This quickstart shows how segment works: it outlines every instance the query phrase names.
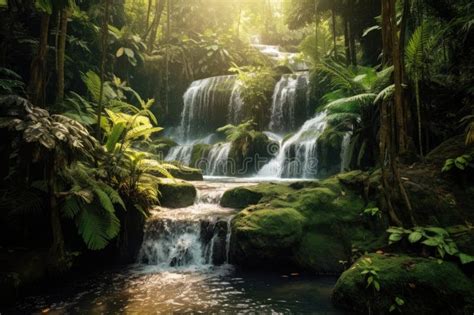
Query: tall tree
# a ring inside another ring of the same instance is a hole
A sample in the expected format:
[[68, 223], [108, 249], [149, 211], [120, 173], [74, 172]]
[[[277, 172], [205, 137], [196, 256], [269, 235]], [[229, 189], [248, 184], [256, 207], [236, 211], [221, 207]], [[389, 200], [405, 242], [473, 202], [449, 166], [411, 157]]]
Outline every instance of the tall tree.
[[57, 50], [57, 102], [62, 102], [64, 98], [64, 89], [65, 81], [64, 76], [65, 68], [64, 70], [65, 60], [66, 39], [67, 33], [67, 28], [69, 13], [70, 8], [66, 6], [59, 11], [60, 16], [59, 23], [58, 45]]
[[44, 96], [46, 76], [46, 66], [48, 47], [48, 41], [49, 29], [51, 13], [51, 6], [41, 8], [43, 12], [41, 14], [41, 18], [40, 33], [38, 49], [36, 56], [32, 59], [30, 74], [30, 80], [28, 88], [29, 93], [31, 102], [37, 106], [44, 105]]
[[396, 0], [381, 0], [382, 4], [382, 32], [383, 54], [383, 62], [384, 66], [393, 66], [394, 93], [393, 100], [384, 100], [381, 105], [380, 113], [381, 125], [379, 134], [380, 140], [380, 162], [382, 170], [382, 183], [384, 198], [384, 202], [393, 223], [401, 226], [402, 224], [393, 201], [394, 196], [401, 196], [409, 213], [408, 212], [412, 226], [416, 224], [413, 214], [411, 204], [401, 178], [399, 168], [399, 156], [407, 151], [408, 147], [408, 139], [407, 108], [406, 103], [403, 98], [403, 88], [402, 84], [403, 72], [403, 67], [400, 48], [401, 48], [396, 16]]
[[[151, 24], [150, 29], [146, 32], [150, 32], [150, 36], [148, 40], [148, 42], [147, 49], [149, 53], [153, 50], [153, 46], [155, 42], [162, 15], [165, 7], [166, 0], [156, 0], [155, 9], [155, 13], [154, 18]], [[145, 39], [146, 37], [147, 33], [146, 35], [145, 33]]]
[[107, 56], [107, 52], [108, 44], [107, 46], [109, 26], [108, 26], [110, 15], [109, 11], [110, 5], [110, 0], [104, 0], [104, 9], [102, 25], [101, 30], [101, 51], [100, 74], [100, 86], [99, 99], [97, 109], [97, 116], [96, 137], [100, 142], [101, 138], [101, 124], [102, 118], [104, 90], [105, 72], [105, 67]]

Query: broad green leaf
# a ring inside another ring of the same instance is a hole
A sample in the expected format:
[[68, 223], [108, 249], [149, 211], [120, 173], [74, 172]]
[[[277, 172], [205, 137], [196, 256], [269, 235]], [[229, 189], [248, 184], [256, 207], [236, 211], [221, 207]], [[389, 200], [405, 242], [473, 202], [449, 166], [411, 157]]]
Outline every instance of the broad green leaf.
[[462, 264], [467, 264], [473, 262], [474, 262], [474, 256], [463, 253], [459, 253], [458, 256]]
[[408, 237], [408, 239], [410, 242], [411, 243], [415, 243], [419, 241], [422, 237], [422, 233], [418, 231], [413, 231], [415, 232], [410, 233]]

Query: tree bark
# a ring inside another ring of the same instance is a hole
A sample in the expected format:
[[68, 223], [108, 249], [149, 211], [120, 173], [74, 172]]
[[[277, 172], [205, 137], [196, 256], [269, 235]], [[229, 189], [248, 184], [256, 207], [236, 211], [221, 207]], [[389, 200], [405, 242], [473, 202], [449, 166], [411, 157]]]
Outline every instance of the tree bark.
[[403, 82], [404, 68], [403, 66], [400, 48], [400, 41], [398, 35], [398, 31], [396, 19], [396, 0], [389, 0], [389, 14], [391, 26], [390, 30], [391, 32], [392, 50], [392, 58], [394, 69], [394, 80], [395, 88], [394, 95], [395, 115], [395, 119], [398, 132], [397, 143], [397, 149], [399, 153], [405, 153], [408, 149], [408, 138], [407, 107], [404, 99]]
[[333, 50], [334, 56], [336, 59], [337, 55], [337, 42], [336, 23], [336, 16], [335, 9], [333, 6], [331, 10], [332, 18], [332, 25], [333, 43]]
[[157, 34], [161, 19], [162, 14], [164, 10], [166, 0], [156, 0], [156, 6], [155, 15], [152, 23], [150, 27], [150, 37], [148, 41], [148, 44], [147, 49], [149, 53], [153, 50], [153, 45], [156, 39]]
[[58, 38], [57, 57], [57, 65], [58, 69], [57, 78], [57, 102], [62, 102], [64, 98], [64, 88], [65, 82], [64, 77], [65, 53], [66, 43], [67, 27], [69, 12], [67, 8], [63, 8], [60, 12], [60, 25]]
[[109, 14], [110, 0], [104, 0], [104, 12], [101, 30], [101, 52], [100, 75], [100, 85], [99, 100], [97, 108], [97, 116], [96, 137], [99, 142], [101, 141], [101, 125], [103, 106], [103, 94], [104, 90], [105, 70], [105, 66], [107, 54], [107, 44], [108, 30]]
[[344, 43], [345, 49], [346, 63], [348, 66], [351, 62], [351, 57], [349, 43], [349, 35], [348, 20], [347, 15], [344, 15], [343, 21], [344, 25]]
[[37, 55], [33, 58], [31, 66], [29, 87], [28, 87], [31, 103], [37, 106], [44, 105], [44, 95], [46, 76], [46, 66], [48, 47], [48, 39], [49, 31], [50, 15], [44, 12], [41, 17], [40, 36], [39, 41], [39, 45]]

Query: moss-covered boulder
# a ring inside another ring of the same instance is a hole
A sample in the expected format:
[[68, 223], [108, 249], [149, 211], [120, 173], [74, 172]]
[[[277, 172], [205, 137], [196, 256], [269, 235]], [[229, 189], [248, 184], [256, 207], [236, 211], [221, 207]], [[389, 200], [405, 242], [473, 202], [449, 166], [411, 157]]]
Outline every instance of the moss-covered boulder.
[[303, 225], [305, 218], [296, 210], [289, 208], [281, 208], [277, 209], [260, 209], [254, 212], [250, 209], [244, 210], [238, 214], [232, 224], [234, 243], [235, 244], [232, 248], [233, 256], [237, 262], [241, 262], [247, 265], [265, 265], [273, 262], [274, 264], [277, 259], [279, 264], [286, 264], [291, 256], [294, 247], [300, 242], [303, 231]]
[[[439, 262], [435, 259], [422, 258], [418, 257], [372, 254], [361, 258], [351, 267], [343, 273], [336, 284], [333, 294], [333, 301], [336, 306], [351, 312], [379, 314], [384, 313], [388, 314], [393, 304], [402, 314], [471, 314], [474, 310], [474, 284], [453, 262]], [[381, 286], [378, 292], [372, 284], [367, 287], [369, 275], [364, 272], [369, 269], [375, 270], [377, 274], [376, 279]], [[398, 305], [396, 299], [402, 304]]]
[[268, 138], [268, 136], [263, 133], [254, 131], [246, 137], [240, 138], [232, 142], [231, 148], [229, 154], [229, 159], [234, 167], [232, 167], [227, 175], [232, 176], [244, 176], [257, 173], [264, 164], [262, 161], [269, 161], [278, 150], [278, 144]]
[[189, 206], [193, 204], [196, 198], [197, 192], [196, 188], [191, 184], [182, 180], [178, 180], [162, 179], [159, 184], [158, 187], [161, 195], [159, 199], [161, 206], [165, 207], [174, 208], [180, 208]]
[[206, 144], [198, 144], [194, 145], [192, 150], [191, 157], [190, 166], [193, 167], [200, 169], [204, 171], [205, 170], [208, 163], [207, 158], [212, 147], [212, 145]]
[[263, 183], [258, 185], [253, 186], [241, 187], [236, 187], [225, 191], [222, 197], [220, 202], [221, 206], [231, 208], [242, 209], [260, 202], [266, 202], [278, 197], [278, 196], [286, 194], [294, 190], [287, 185], [283, 185], [272, 183]]
[[196, 168], [188, 167], [184, 165], [177, 165], [177, 169], [173, 168], [169, 170], [170, 174], [175, 178], [176, 178], [189, 181], [202, 181], [203, 179], [203, 175], [202, 170]]
[[241, 209], [253, 204], [257, 204], [260, 200], [262, 198], [263, 194], [257, 191], [244, 187], [237, 187], [237, 188], [226, 191], [223, 195], [220, 202], [221, 206], [226, 207], [232, 208]]
[[[239, 249], [235, 252], [234, 258], [237, 263], [251, 266], [256, 265], [254, 261], [245, 257], [257, 257], [261, 251], [262, 246], [250, 241], [254, 236], [251, 232], [254, 225], [264, 221], [278, 211], [291, 209], [299, 214], [299, 221], [302, 227], [301, 237], [293, 242], [291, 248], [284, 247], [280, 251], [273, 249], [265, 253], [268, 259], [273, 261], [274, 266], [283, 261], [301, 269], [307, 270], [322, 274], [337, 274], [343, 271], [344, 266], [341, 262], [349, 262], [353, 253], [357, 251], [363, 252], [379, 249], [386, 244], [384, 232], [384, 218], [376, 218], [362, 214], [364, 209], [373, 205], [362, 197], [352, 185], [346, 185], [337, 176], [326, 180], [318, 182], [300, 182], [288, 184], [263, 184], [242, 188], [235, 188], [225, 193], [222, 200], [225, 206], [249, 207], [233, 219], [233, 231], [234, 235], [232, 245]], [[280, 225], [273, 227], [285, 231], [294, 223], [290, 221], [282, 221]], [[270, 241], [268, 246], [278, 246], [279, 242]], [[250, 224], [247, 219], [250, 215], [253, 219]], [[349, 180], [350, 175], [345, 175], [345, 181]], [[361, 175], [355, 171], [352, 177]]]

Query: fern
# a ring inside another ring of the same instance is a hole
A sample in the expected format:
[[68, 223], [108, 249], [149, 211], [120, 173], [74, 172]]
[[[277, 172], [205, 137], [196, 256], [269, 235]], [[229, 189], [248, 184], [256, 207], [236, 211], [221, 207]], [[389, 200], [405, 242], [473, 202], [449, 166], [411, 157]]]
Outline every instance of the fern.
[[120, 222], [113, 212], [112, 213], [105, 211], [99, 211], [93, 207], [85, 207], [75, 218], [75, 222], [79, 233], [83, 239], [88, 248], [92, 250], [99, 250], [105, 248], [112, 239], [117, 236], [120, 230]]

